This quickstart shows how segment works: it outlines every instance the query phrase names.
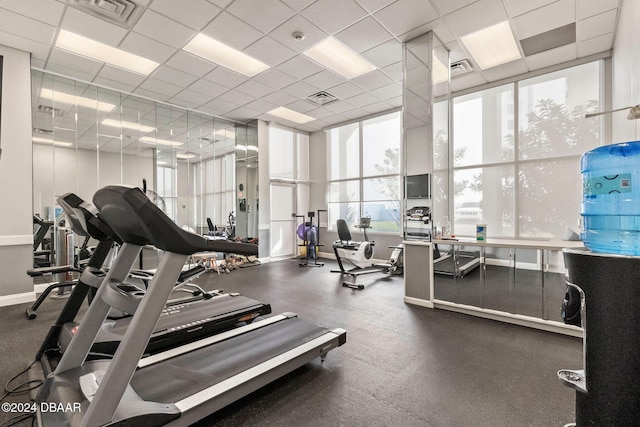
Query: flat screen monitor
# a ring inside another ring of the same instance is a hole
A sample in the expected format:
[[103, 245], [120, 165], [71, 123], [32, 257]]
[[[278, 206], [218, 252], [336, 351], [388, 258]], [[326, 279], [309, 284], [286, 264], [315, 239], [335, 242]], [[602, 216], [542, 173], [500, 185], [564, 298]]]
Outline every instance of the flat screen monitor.
[[406, 198], [431, 198], [430, 183], [430, 174], [422, 174], [420, 175], [410, 175], [406, 176]]

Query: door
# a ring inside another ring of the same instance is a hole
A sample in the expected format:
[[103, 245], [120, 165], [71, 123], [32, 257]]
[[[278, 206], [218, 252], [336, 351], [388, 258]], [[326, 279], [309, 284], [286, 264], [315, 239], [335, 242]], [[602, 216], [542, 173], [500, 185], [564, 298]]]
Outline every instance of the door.
[[270, 240], [271, 244], [270, 253], [271, 258], [289, 258], [295, 255], [296, 247], [295, 218], [292, 214], [296, 212], [295, 193], [296, 188], [294, 184], [272, 182], [270, 186], [271, 213], [270, 226]]

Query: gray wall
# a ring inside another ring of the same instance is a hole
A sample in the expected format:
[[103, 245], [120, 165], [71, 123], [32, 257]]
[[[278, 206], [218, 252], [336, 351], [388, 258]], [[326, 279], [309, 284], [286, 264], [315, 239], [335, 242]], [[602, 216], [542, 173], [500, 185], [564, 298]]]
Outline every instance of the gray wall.
[[32, 162], [30, 57], [28, 53], [0, 45], [0, 55], [4, 56], [2, 91], [1, 128], [0, 141], [2, 149], [0, 160], [0, 197], [3, 207], [0, 211], [0, 306], [26, 301], [33, 297], [33, 282], [25, 273], [32, 265], [33, 226], [32, 221]]

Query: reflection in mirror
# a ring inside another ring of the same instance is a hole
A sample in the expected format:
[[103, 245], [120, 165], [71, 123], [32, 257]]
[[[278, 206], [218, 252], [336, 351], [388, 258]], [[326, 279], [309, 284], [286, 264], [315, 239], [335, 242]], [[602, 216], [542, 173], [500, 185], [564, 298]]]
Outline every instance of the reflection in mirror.
[[[441, 141], [448, 132], [448, 112], [439, 108], [434, 108], [433, 100], [435, 96], [449, 96], [449, 52], [432, 31], [404, 43], [404, 83], [403, 87], [404, 99], [403, 121], [405, 186], [404, 191], [404, 232], [405, 238], [429, 239], [434, 222], [442, 221], [447, 214], [448, 174], [434, 169], [434, 162], [440, 166], [443, 146], [438, 145], [438, 153], [434, 152], [434, 141]], [[427, 193], [429, 197], [410, 197], [407, 192], [408, 176], [426, 176], [431, 175], [430, 181], [432, 188]], [[415, 221], [416, 212], [420, 212], [420, 221]], [[445, 135], [439, 134], [443, 123]], [[431, 215], [423, 215], [427, 211]], [[448, 151], [443, 155], [448, 156]]]
[[[33, 212], [44, 219], [53, 221], [61, 209], [56, 206], [56, 197], [70, 191], [90, 202], [96, 190], [106, 185], [121, 184], [142, 187], [145, 180], [148, 197], [158, 204], [178, 225], [187, 227], [199, 233], [208, 232], [207, 218], [228, 237], [234, 234], [236, 207], [236, 136], [243, 138], [240, 144], [258, 146], [256, 137], [250, 142], [245, 125], [103, 88], [40, 71], [32, 70], [33, 162]], [[245, 163], [252, 161], [244, 149], [241, 157]], [[55, 230], [51, 234], [51, 243], [46, 247], [55, 247]], [[243, 238], [248, 236], [246, 225], [249, 221], [244, 220]], [[256, 212], [251, 205], [247, 212]], [[257, 190], [257, 184], [250, 187]]]

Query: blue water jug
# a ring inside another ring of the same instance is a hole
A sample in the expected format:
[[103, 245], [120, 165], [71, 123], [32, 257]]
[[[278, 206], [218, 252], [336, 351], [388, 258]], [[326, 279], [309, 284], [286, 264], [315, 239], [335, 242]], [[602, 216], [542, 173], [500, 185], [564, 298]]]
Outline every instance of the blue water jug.
[[595, 252], [630, 255], [640, 255], [640, 140], [599, 147], [584, 154], [581, 159], [581, 167], [583, 182], [583, 197], [581, 207], [581, 214], [583, 218], [583, 227], [581, 233], [581, 238], [587, 248]]

